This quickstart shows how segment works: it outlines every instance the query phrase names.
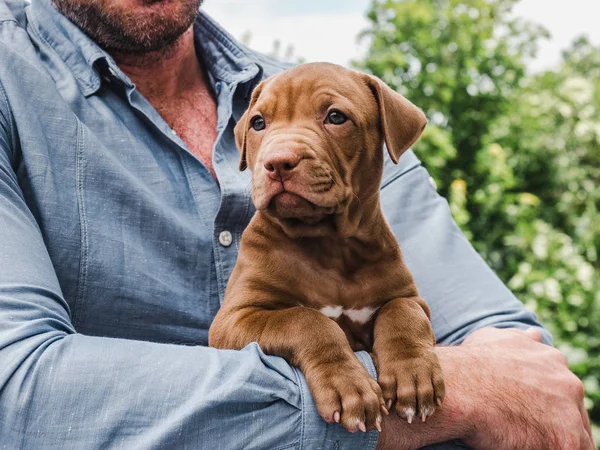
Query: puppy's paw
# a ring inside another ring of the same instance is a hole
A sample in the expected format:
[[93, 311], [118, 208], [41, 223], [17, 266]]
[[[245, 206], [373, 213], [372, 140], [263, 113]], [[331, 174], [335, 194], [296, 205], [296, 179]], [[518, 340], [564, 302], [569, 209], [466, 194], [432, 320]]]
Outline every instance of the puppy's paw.
[[350, 432], [373, 430], [374, 429], [381, 431], [382, 413], [387, 413], [384, 404], [384, 400], [380, 386], [373, 379], [362, 365], [357, 360], [356, 363], [332, 364], [318, 366], [305, 374], [310, 389], [319, 412], [323, 419], [329, 423], [339, 423]]
[[416, 418], [424, 421], [434, 413], [437, 407], [441, 407], [445, 394], [445, 387], [439, 362], [437, 356], [431, 348], [416, 355], [406, 358], [398, 357], [380, 362], [378, 382], [381, 386], [388, 410], [395, 404], [395, 409], [399, 415], [410, 423]]

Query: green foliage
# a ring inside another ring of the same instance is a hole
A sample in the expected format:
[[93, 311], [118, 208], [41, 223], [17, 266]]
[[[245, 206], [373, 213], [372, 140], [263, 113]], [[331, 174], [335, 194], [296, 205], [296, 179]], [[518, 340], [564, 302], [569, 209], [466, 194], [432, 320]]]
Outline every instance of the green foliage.
[[506, 113], [510, 107], [509, 94], [514, 91], [525, 74], [524, 58], [535, 54], [537, 39], [547, 34], [544, 29], [511, 17], [511, 8], [517, 0], [403, 0], [375, 0], [368, 16], [372, 26], [362, 34], [371, 40], [369, 53], [360, 66], [381, 77], [388, 85], [407, 96], [424, 110], [434, 125], [438, 125], [450, 133], [453, 145], [459, 150], [439, 179], [441, 191], [446, 194], [452, 180], [464, 177], [468, 183], [474, 172], [471, 166], [491, 123], [498, 114]]
[[548, 35], [544, 29], [514, 17], [511, 11], [517, 0], [375, 0], [368, 14], [371, 26], [362, 34], [371, 44], [367, 56], [357, 66], [378, 76], [422, 108], [430, 119], [430, 127], [414, 148], [437, 182], [441, 194], [448, 198], [453, 215], [475, 247], [529, 309], [533, 309], [554, 335], [557, 346], [567, 354], [572, 369], [586, 385], [586, 404], [597, 434], [600, 423], [600, 102], [600, 50], [581, 37], [564, 53], [562, 64], [555, 70], [529, 76], [525, 69], [527, 60], [535, 55], [539, 40]]

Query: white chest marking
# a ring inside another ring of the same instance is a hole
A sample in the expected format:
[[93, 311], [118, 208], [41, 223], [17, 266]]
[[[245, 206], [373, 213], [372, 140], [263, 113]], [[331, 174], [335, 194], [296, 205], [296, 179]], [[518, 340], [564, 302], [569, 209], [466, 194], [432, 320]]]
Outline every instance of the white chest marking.
[[352, 321], [358, 323], [363, 324], [369, 321], [373, 315], [377, 310], [377, 308], [367, 307], [359, 309], [354, 309], [344, 310], [342, 306], [327, 306], [320, 309], [320, 312], [333, 319], [337, 319], [343, 314], [348, 317]]
[[377, 309], [370, 307], [365, 307], [361, 309], [355, 309], [345, 310], [344, 313], [351, 321], [363, 324], [369, 321]]
[[341, 306], [328, 306], [321, 308], [320, 311], [327, 316], [333, 319], [335, 319], [339, 318], [343, 311], [343, 307]]

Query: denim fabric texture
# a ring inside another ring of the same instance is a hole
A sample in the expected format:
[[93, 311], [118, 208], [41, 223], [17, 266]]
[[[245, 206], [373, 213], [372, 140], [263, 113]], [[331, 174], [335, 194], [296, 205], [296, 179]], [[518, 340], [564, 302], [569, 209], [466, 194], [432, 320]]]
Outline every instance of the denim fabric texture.
[[[0, 2], [0, 450], [76, 449], [374, 449], [377, 441], [376, 432], [350, 434], [337, 425], [326, 424], [318, 415], [302, 374], [281, 358], [265, 355], [255, 343], [240, 351], [220, 351], [206, 346], [209, 326], [222, 301], [227, 280], [236, 261], [240, 237], [254, 211], [250, 197], [250, 172], [239, 172], [233, 128], [246, 107], [252, 88], [261, 80], [286, 67], [239, 44], [201, 11], [194, 25], [198, 54], [207, 68], [218, 102], [218, 136], [212, 156], [219, 184], [166, 123], [109, 56], [45, 0]], [[383, 207], [423, 296], [431, 305], [433, 326], [439, 343], [456, 344], [479, 326], [524, 327], [540, 325], [485, 264], [453, 222], [446, 202], [437, 194], [417, 157], [409, 150], [396, 167], [387, 159], [381, 193]], [[376, 371], [367, 353], [357, 355], [374, 377]], [[232, 234], [232, 245], [221, 245], [219, 237], [224, 230]], [[458, 448], [452, 443], [434, 448]]]

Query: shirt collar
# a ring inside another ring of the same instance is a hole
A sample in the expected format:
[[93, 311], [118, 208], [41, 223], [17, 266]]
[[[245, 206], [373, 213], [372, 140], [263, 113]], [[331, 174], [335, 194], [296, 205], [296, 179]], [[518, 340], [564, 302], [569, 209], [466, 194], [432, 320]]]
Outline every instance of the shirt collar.
[[[76, 79], [83, 94], [89, 96], [97, 93], [102, 81], [100, 71], [104, 68], [113, 76], [129, 87], [135, 87], [128, 76], [118, 67], [113, 58], [73, 23], [57, 11], [48, 0], [33, 0], [27, 15], [31, 26], [48, 45], [52, 47], [69, 68]], [[196, 47], [213, 83], [220, 82], [240, 84], [253, 80], [262, 73], [262, 69], [245, 49], [206, 14], [200, 10], [194, 25], [194, 31]]]

